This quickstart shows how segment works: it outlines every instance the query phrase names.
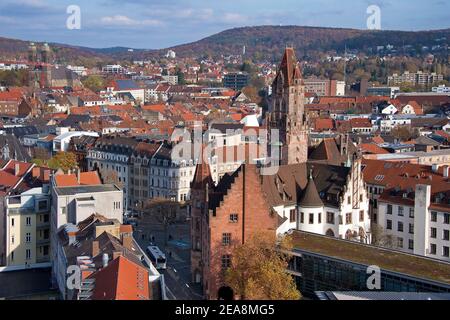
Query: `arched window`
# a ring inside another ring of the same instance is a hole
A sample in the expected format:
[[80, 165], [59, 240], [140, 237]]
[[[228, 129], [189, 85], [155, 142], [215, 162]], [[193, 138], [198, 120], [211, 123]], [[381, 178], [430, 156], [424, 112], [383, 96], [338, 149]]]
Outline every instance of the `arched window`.
[[351, 230], [349, 228], [346, 232], [345, 237], [345, 239], [350, 240], [353, 236], [353, 234]]
[[334, 231], [332, 229], [328, 229], [326, 232], [326, 236], [335, 237]]

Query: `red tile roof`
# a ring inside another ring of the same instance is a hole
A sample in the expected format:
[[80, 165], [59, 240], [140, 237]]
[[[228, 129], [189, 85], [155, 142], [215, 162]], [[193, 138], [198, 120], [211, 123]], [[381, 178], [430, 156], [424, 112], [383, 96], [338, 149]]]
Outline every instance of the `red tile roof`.
[[333, 119], [326, 119], [316, 118], [314, 122], [314, 129], [317, 131], [323, 131], [332, 130], [335, 128]]
[[101, 180], [97, 172], [98, 171], [92, 171], [90, 172], [81, 172], [80, 175], [80, 182], [78, 182], [77, 175], [75, 174], [65, 174], [55, 175], [55, 180], [56, 186], [61, 187], [75, 186], [82, 185], [97, 185], [102, 184]]
[[380, 147], [376, 144], [372, 143], [363, 143], [359, 145], [361, 147], [361, 151], [364, 153], [375, 154], [385, 154], [389, 153], [388, 151]]
[[150, 300], [149, 282], [148, 284], [149, 275], [147, 270], [122, 256], [120, 256], [108, 264], [108, 266], [100, 270], [89, 276], [89, 278], [95, 278], [95, 286], [92, 298], [94, 300]]

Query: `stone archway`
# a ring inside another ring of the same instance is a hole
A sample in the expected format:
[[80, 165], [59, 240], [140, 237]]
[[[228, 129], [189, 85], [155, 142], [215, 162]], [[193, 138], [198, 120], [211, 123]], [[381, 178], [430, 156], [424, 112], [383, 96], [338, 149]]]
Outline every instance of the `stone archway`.
[[349, 229], [348, 229], [345, 234], [345, 239], [350, 240], [353, 236], [353, 234], [351, 230]]
[[334, 231], [332, 229], [328, 229], [326, 232], [326, 236], [335, 237]]

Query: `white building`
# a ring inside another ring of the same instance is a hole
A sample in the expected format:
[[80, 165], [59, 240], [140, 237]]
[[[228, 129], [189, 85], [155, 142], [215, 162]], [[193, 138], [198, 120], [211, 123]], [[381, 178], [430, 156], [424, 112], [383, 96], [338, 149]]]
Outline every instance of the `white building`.
[[276, 175], [264, 177], [264, 189], [273, 209], [283, 221], [277, 230], [278, 235], [284, 233], [292, 229], [316, 233], [320, 234], [371, 243], [370, 219], [368, 209], [368, 199], [362, 178], [360, 161], [356, 160], [350, 167], [344, 166], [335, 166], [316, 163], [281, 166]]
[[402, 126], [409, 125], [411, 124], [411, 120], [409, 117], [400, 115], [389, 115], [385, 118], [380, 120], [380, 123], [379, 127], [382, 133], [387, 133], [391, 132], [392, 129], [397, 126]]
[[125, 210], [130, 206], [131, 202], [129, 190], [130, 178], [129, 170], [130, 158], [138, 143], [137, 141], [131, 138], [112, 136], [105, 136], [98, 139], [93, 147], [88, 152], [86, 158], [88, 166], [88, 170], [98, 170], [100, 174], [103, 178], [108, 178], [123, 189], [124, 206]]
[[99, 137], [99, 134], [95, 132], [81, 131], [70, 131], [61, 134], [56, 137], [53, 141], [53, 151], [56, 152], [63, 151], [67, 151], [71, 140], [72, 138], [82, 136], [88, 136]]
[[415, 195], [414, 200], [409, 200], [411, 190], [398, 190], [404, 193], [401, 197], [405, 201], [399, 201], [395, 199], [393, 193], [388, 196], [382, 196], [379, 200], [379, 207], [378, 212], [380, 224], [387, 235], [392, 237], [392, 246], [397, 249], [403, 251], [446, 261], [450, 261], [450, 205], [444, 191], [439, 199], [439, 194], [432, 196], [432, 185], [417, 184], [415, 188]]

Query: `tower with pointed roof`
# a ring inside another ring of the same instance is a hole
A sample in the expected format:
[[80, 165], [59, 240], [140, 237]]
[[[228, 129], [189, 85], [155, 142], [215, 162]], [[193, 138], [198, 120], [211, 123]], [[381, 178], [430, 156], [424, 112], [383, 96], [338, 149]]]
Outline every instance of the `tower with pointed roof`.
[[[279, 141], [270, 141], [270, 147], [272, 160], [278, 156], [282, 165], [287, 164], [306, 163], [308, 154], [308, 132], [306, 116], [304, 110], [304, 86], [299, 62], [292, 47], [286, 47], [282, 60], [272, 85], [272, 99], [268, 116], [267, 117], [267, 125], [269, 130], [274, 129], [279, 129]], [[275, 144], [279, 144], [279, 155], [275, 154]]]

